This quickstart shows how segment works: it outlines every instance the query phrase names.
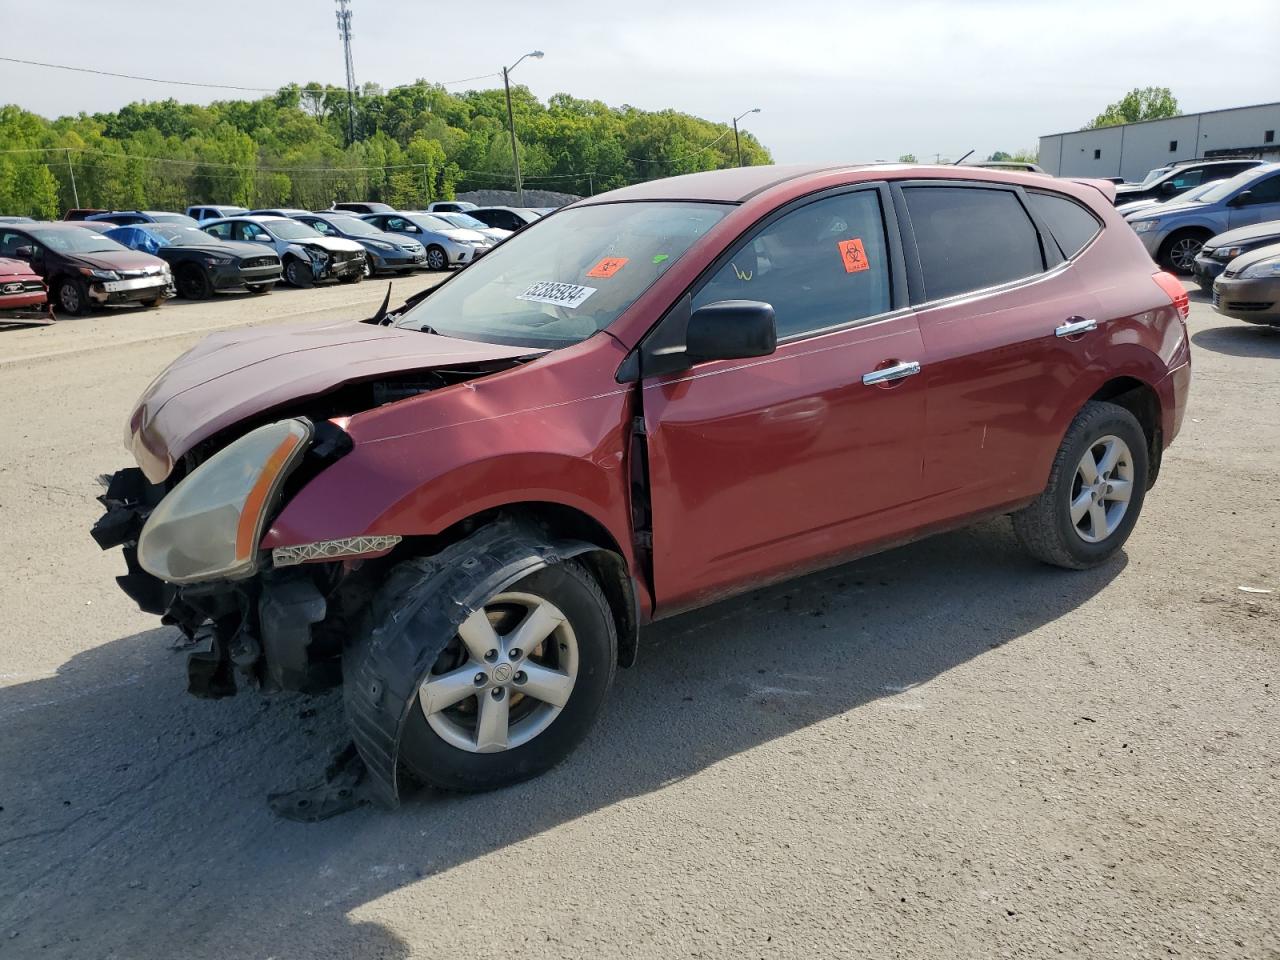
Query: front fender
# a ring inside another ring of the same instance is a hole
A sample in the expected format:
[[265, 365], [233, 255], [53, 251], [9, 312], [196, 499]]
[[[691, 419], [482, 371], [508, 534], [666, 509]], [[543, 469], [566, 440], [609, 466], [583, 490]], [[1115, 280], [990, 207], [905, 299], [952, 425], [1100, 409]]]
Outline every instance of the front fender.
[[398, 566], [374, 600], [368, 625], [344, 653], [344, 702], [354, 744], [369, 773], [367, 785], [375, 800], [392, 809], [399, 804], [399, 749], [406, 720], [415, 703], [418, 686], [462, 621], [492, 596], [534, 571], [597, 549], [595, 545], [577, 541], [545, 542], [536, 531], [504, 517], [431, 557], [413, 559]]

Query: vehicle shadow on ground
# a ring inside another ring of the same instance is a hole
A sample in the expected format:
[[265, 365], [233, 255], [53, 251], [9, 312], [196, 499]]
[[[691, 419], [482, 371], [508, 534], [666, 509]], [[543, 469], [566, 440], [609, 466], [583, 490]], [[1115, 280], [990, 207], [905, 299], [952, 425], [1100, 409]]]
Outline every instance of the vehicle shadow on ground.
[[1280, 358], [1280, 329], [1261, 325], [1238, 323], [1240, 324], [1203, 329], [1192, 335], [1191, 340], [1194, 345], [1203, 349], [1232, 356], [1245, 357]]
[[[165, 957], [404, 956], [423, 950], [380, 924], [352, 917], [377, 898], [613, 804], [666, 788], [723, 760], [809, 726], [840, 718], [840, 739], [858, 738], [860, 712], [1018, 639], [1089, 601], [1125, 568], [1124, 554], [1101, 569], [1072, 574], [1038, 565], [1019, 551], [1006, 520], [999, 520], [920, 542], [660, 623], [644, 631], [638, 666], [621, 672], [599, 724], [570, 760], [543, 777], [503, 791], [469, 797], [418, 791], [394, 813], [368, 807], [310, 826], [275, 819], [265, 806], [266, 793], [312, 781], [343, 736], [340, 699], [245, 695], [216, 702], [197, 702], [183, 693], [184, 656], [172, 649], [175, 632], [160, 628], [105, 644], [74, 657], [54, 675], [0, 688], [0, 813], [0, 943], [21, 955]], [[532, 897], [540, 876], [536, 858], [503, 883]]]

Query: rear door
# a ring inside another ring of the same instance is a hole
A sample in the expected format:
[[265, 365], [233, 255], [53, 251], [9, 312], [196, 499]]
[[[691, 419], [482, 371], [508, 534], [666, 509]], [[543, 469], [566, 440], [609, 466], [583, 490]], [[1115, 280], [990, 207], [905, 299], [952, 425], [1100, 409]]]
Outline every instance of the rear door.
[[1228, 205], [1228, 227], [1233, 228], [1280, 219], [1280, 172], [1271, 176], [1253, 183], [1248, 189], [1248, 196], [1237, 195], [1234, 200], [1238, 205]]
[[[924, 365], [928, 391], [922, 518], [942, 521], [982, 512], [1032, 494], [1043, 481], [1038, 469], [1050, 421], [1059, 413], [1059, 396], [1086, 364], [1087, 339], [1096, 327], [1099, 302], [1070, 267], [1068, 259], [1079, 254], [1100, 231], [1099, 221], [1081, 205], [1061, 194], [1041, 190], [1034, 199], [1013, 185], [935, 181], [907, 183], [895, 188], [903, 218], [904, 245], [917, 256], [908, 258], [914, 303], [925, 348]], [[1061, 247], [1036, 210], [1038, 206], [1063, 222]]]
[[915, 375], [923, 347], [914, 317], [906, 307], [905, 276], [896, 260], [896, 224], [888, 219], [888, 189], [874, 186], [803, 201], [770, 218], [730, 249], [693, 294], [691, 308], [735, 298], [768, 302], [775, 308], [779, 344], [773, 356], [711, 362], [642, 383], [651, 483], [654, 582], [658, 609], [668, 612], [826, 562], [863, 544], [890, 538], [912, 525], [911, 502], [919, 493], [925, 378]]

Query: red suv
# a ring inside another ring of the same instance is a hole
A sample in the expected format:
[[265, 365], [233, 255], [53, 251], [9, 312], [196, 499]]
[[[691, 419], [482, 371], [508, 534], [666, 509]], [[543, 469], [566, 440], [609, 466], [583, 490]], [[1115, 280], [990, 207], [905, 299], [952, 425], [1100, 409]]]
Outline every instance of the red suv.
[[617, 668], [635, 660], [639, 625], [758, 586], [995, 514], [1008, 514], [1029, 553], [1073, 570], [1106, 562], [1128, 538], [1183, 416], [1190, 376], [1184, 288], [1161, 272], [1112, 206], [1114, 184], [960, 167], [752, 167], [655, 181], [586, 199], [544, 218], [437, 287], [367, 321], [239, 330], [210, 336], [157, 377], [131, 414], [127, 440], [140, 467], [114, 476], [94, 535], [104, 547], [122, 544], [129, 570], [120, 583], [145, 608], [210, 641], [188, 666], [192, 692], [224, 696], [242, 682], [266, 689], [316, 690], [341, 682], [352, 734], [377, 797], [394, 804], [399, 770], [446, 789], [489, 789], [540, 773], [566, 755], [592, 724]]

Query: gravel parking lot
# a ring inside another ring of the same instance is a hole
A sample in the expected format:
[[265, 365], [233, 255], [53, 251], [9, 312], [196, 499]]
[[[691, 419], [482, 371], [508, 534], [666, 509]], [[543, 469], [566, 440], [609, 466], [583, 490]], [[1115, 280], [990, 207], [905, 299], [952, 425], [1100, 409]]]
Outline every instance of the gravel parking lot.
[[[596, 731], [567, 763], [535, 782], [481, 797], [416, 794], [394, 815], [368, 808], [313, 826], [277, 820], [265, 807], [266, 793], [315, 779], [342, 734], [339, 698], [255, 697], [201, 703], [187, 696], [178, 635], [132, 607], [111, 581], [122, 569], [119, 552], [101, 553], [90, 538], [97, 475], [123, 466], [122, 423], [132, 401], [165, 363], [210, 331], [238, 325], [363, 317], [375, 311], [386, 286], [371, 283], [105, 314], [48, 328], [0, 332], [0, 538], [11, 574], [0, 582], [0, 957], [236, 958], [458, 957], [1125, 957], [1280, 958], [1280, 546], [1280, 335], [1217, 316], [1193, 293], [1194, 382], [1186, 421], [1135, 533], [1116, 563], [1088, 573], [1065, 573], [1025, 559], [1004, 520], [932, 539], [650, 628], [636, 668], [622, 672]], [[396, 279], [397, 300], [434, 280]]]

